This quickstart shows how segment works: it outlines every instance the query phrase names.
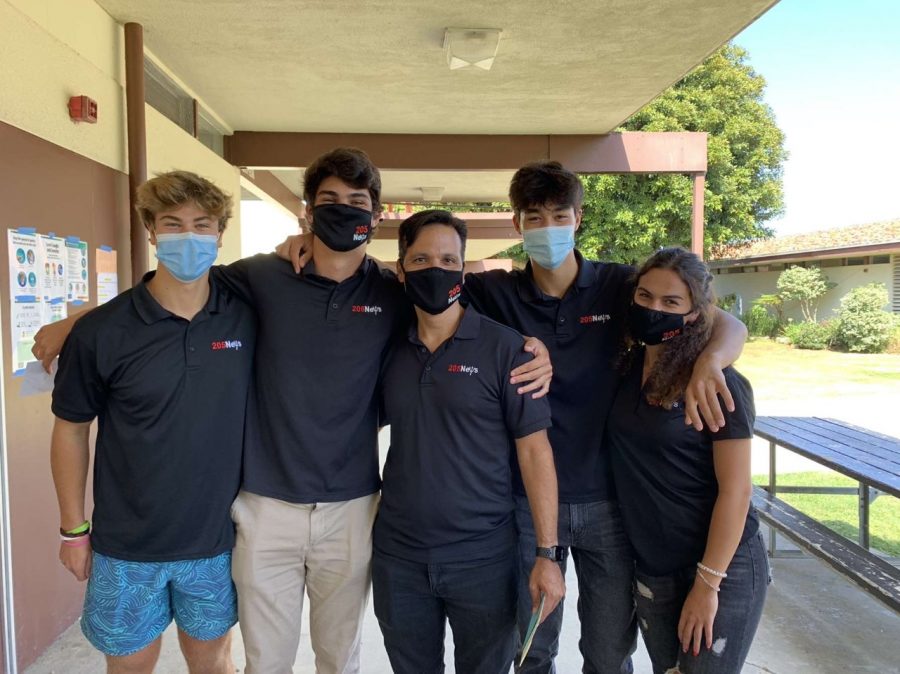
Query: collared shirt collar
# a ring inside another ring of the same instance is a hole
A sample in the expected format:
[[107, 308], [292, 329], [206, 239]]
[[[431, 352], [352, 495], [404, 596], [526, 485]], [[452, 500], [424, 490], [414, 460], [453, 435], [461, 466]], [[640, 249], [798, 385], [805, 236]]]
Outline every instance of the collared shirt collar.
[[[141, 319], [148, 325], [174, 316], [173, 314], [161, 306], [148, 289], [147, 283], [154, 278], [156, 270], [147, 273], [134, 288], [132, 295], [132, 302]], [[224, 298], [213, 278], [209, 275], [208, 280], [210, 288], [209, 295], [203, 311], [210, 313], [219, 313], [223, 308]]]
[[[462, 318], [455, 332], [451, 337], [449, 341], [460, 339], [470, 340], [475, 339], [479, 336], [482, 317], [472, 307], [467, 307], [464, 311]], [[422, 343], [418, 336], [417, 321], [413, 320], [410, 325], [408, 331], [408, 337], [409, 341], [420, 346]]]
[[[532, 302], [543, 300], [558, 299], [547, 295], [539, 288], [534, 279], [531, 259], [526, 264], [524, 272], [519, 278], [518, 289], [519, 296], [523, 301]], [[586, 288], [592, 286], [596, 279], [596, 272], [593, 266], [586, 263], [581, 253], [576, 249], [574, 253], [578, 267], [577, 275], [573, 287]]]
[[[318, 274], [313, 260], [311, 259], [301, 270], [300, 277], [312, 277], [323, 280], [328, 281], [333, 283], [334, 281]], [[375, 263], [368, 255], [366, 255], [357, 270], [345, 281], [367, 273]]]

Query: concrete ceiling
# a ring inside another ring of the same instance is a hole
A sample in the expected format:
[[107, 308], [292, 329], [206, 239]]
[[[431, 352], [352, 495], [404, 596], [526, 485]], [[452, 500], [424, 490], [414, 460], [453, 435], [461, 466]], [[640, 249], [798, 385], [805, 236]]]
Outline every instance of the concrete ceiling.
[[[498, 134], [593, 134], [609, 132], [773, 5], [776, 0], [572, 0], [550, 3], [540, 0], [367, 0], [261, 0], [253, 3], [234, 0], [96, 0], [117, 21], [143, 24], [145, 45], [235, 130], [267, 131]], [[496, 61], [489, 72], [474, 69], [450, 71], [441, 46], [446, 27], [503, 29]]]
[[[420, 202], [428, 200], [442, 201], [446, 203], [505, 201], [513, 171], [396, 171], [382, 170], [382, 199], [384, 203]], [[290, 170], [284, 169], [274, 169], [270, 171], [297, 196], [302, 198], [302, 183], [303, 169]], [[441, 197], [437, 199], [423, 199], [423, 188], [441, 188]]]

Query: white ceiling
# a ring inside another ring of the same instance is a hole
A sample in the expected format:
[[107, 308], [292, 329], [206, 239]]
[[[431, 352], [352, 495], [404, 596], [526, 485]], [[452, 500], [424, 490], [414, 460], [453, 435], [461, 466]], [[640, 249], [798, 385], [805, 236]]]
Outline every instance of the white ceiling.
[[[440, 201], [447, 203], [505, 201], [510, 181], [513, 175], [513, 171], [397, 171], [381, 170], [383, 203], [423, 202], [421, 187], [439, 187], [443, 189]], [[302, 183], [303, 169], [272, 169], [271, 172], [298, 197], [302, 198]]]
[[[267, 131], [404, 133], [603, 134], [612, 130], [770, 7], [777, 0], [572, 0], [552, 2], [541, 0], [257, 0], [251, 3], [232, 0], [97, 0], [117, 21], [143, 24], [145, 45], [235, 130]], [[503, 29], [493, 70], [449, 70], [441, 46], [446, 27]]]

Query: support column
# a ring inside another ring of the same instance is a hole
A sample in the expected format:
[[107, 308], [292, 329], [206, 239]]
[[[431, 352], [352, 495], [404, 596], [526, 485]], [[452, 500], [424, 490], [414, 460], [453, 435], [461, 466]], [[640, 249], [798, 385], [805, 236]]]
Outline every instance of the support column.
[[691, 174], [693, 189], [693, 202], [691, 234], [691, 250], [702, 259], [704, 255], [704, 201], [705, 173], [695, 173]]
[[130, 228], [130, 249], [132, 284], [137, 284], [149, 269], [149, 246], [147, 232], [135, 208], [136, 188], [147, 180], [145, 101], [143, 33], [140, 23], [126, 23], [124, 27], [125, 44], [126, 99], [127, 137], [129, 180]]

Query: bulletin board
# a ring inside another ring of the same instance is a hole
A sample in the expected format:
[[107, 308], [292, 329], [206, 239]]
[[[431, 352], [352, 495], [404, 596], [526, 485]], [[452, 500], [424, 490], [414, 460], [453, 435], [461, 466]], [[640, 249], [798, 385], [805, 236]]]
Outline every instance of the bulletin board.
[[50, 436], [53, 423], [49, 393], [21, 397], [23, 361], [28, 358], [27, 333], [37, 322], [45, 322], [96, 305], [98, 294], [98, 263], [102, 264], [101, 291], [107, 297], [118, 273], [118, 288], [130, 287], [130, 269], [127, 261], [111, 253], [122, 249], [121, 241], [127, 242], [129, 224], [127, 175], [11, 126], [0, 122], [0, 254], [4, 274], [0, 286], [3, 362], [3, 394], [10, 528], [9, 534], [18, 662], [29, 662], [80, 614], [84, 585], [76, 582], [58, 562], [58, 510], [49, 467]]

